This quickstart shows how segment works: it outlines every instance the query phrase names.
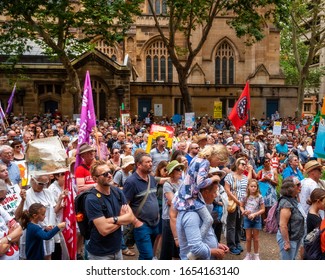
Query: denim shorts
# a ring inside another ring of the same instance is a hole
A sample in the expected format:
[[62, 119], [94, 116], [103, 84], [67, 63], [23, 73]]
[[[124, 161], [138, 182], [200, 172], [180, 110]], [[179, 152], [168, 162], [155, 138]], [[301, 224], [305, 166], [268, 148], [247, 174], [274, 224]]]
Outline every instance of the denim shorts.
[[245, 215], [244, 217], [244, 221], [243, 226], [244, 229], [255, 229], [262, 230], [262, 223], [261, 216], [257, 217], [252, 220], [248, 219]]

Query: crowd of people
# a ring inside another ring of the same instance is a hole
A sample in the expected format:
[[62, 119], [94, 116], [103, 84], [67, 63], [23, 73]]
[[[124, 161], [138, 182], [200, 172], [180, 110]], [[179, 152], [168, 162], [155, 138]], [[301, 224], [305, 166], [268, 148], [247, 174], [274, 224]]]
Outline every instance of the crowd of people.
[[[62, 217], [67, 192], [64, 188], [65, 175], [63, 171], [49, 175], [32, 176], [27, 184], [22, 182], [22, 175], [17, 163], [25, 160], [28, 144], [32, 141], [54, 136], [59, 137], [67, 154], [69, 169], [72, 174], [75, 196], [91, 189], [92, 195], [88, 195], [85, 202], [87, 216], [90, 222], [90, 237], [86, 239], [77, 232], [77, 259], [121, 259], [125, 256], [135, 256], [135, 246], [140, 259], [159, 259], [163, 260], [182, 259], [223, 259], [226, 254], [241, 255], [244, 249], [240, 242], [246, 240], [246, 253], [243, 260], [259, 260], [259, 232], [263, 230], [268, 212], [274, 204], [278, 203], [277, 218], [280, 227], [275, 237], [279, 245], [280, 259], [295, 259], [303, 255], [303, 240], [307, 233], [320, 226], [324, 216], [325, 205], [324, 159], [317, 158], [314, 152], [317, 128], [308, 129], [312, 119], [305, 118], [299, 122], [291, 118], [275, 119], [282, 122], [282, 129], [278, 135], [273, 132], [274, 119], [252, 120], [237, 131], [227, 119], [215, 120], [207, 115], [196, 119], [192, 127], [185, 127], [184, 122], [175, 125], [167, 116], [158, 121], [152, 116], [151, 123], [145, 123], [136, 116], [124, 127], [117, 119], [99, 120], [91, 135], [89, 143], [84, 143], [78, 147], [78, 137], [79, 127], [76, 121], [65, 119], [57, 110], [55, 115], [48, 114], [40, 116], [36, 115], [29, 119], [25, 116], [9, 116], [1, 129], [0, 142], [0, 259], [63, 259], [61, 230], [65, 227]], [[167, 134], [160, 133], [151, 143], [150, 124], [169, 125], [175, 130], [171, 140]], [[75, 167], [77, 152], [83, 161]], [[224, 235], [225, 245], [221, 241], [221, 235]]]

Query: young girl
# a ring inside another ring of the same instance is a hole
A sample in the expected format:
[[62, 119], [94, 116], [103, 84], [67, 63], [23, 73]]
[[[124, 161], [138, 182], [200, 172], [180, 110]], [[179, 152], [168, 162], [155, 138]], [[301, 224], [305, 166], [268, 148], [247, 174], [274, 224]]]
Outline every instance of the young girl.
[[26, 234], [26, 260], [44, 260], [44, 248], [43, 241], [48, 240], [55, 236], [59, 231], [65, 228], [66, 223], [64, 222], [60, 223], [49, 231], [44, 230], [37, 224], [45, 219], [46, 207], [40, 203], [34, 203], [29, 207], [29, 211], [25, 210], [22, 215], [21, 222], [23, 229], [27, 229]]
[[[222, 165], [228, 162], [228, 157], [229, 155], [226, 147], [220, 143], [216, 145], [208, 145], [194, 158], [192, 160], [188, 168], [184, 181], [181, 185], [179, 190], [175, 195], [173, 200], [174, 208], [178, 211], [196, 211], [202, 220], [202, 224], [200, 229], [202, 238], [203, 240], [205, 238], [213, 222], [212, 216], [206, 207], [204, 200], [200, 194], [200, 189], [210, 186], [214, 182], [220, 182], [220, 177], [216, 175], [209, 177], [210, 166], [215, 167]], [[187, 257], [190, 259], [196, 259], [190, 252]]]
[[[265, 211], [264, 201], [259, 189], [258, 180], [252, 179], [248, 181], [248, 186], [246, 191], [246, 195], [241, 202], [240, 209], [244, 218], [244, 225], [243, 227], [246, 231], [246, 248], [247, 252], [246, 256], [243, 260], [259, 260], [259, 245], [258, 241], [259, 235], [259, 231], [262, 230], [262, 221], [261, 216]], [[254, 241], [254, 255], [251, 254], [251, 245], [253, 239]]]
[[307, 201], [307, 205], [311, 205], [307, 216], [306, 224], [307, 222], [307, 234], [311, 232], [314, 229], [320, 226], [322, 219], [319, 213], [320, 211], [325, 209], [325, 190], [324, 190], [320, 188], [316, 188], [311, 192], [310, 197]]

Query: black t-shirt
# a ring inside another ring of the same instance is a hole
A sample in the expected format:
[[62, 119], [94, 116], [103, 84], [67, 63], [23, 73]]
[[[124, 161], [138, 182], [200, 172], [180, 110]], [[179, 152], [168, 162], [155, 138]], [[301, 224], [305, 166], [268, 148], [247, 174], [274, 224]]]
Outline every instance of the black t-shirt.
[[[85, 209], [90, 222], [97, 218], [104, 216], [108, 218], [110, 217], [119, 216], [120, 211], [122, 205], [127, 204], [125, 197], [122, 191], [115, 187], [110, 187], [115, 189], [113, 190], [111, 189], [110, 195], [106, 195], [99, 192], [96, 195], [92, 194], [87, 195]], [[98, 256], [103, 256], [112, 254], [117, 253], [121, 249], [122, 235], [121, 228], [105, 236], [103, 236], [100, 234], [95, 226], [92, 226], [89, 242], [86, 249], [92, 254]], [[107, 213], [103, 213], [102, 203], [104, 203], [107, 209]]]
[[311, 232], [314, 229], [319, 227], [321, 223], [322, 220], [320, 216], [310, 213], [308, 213], [306, 222], [307, 224], [307, 234]]

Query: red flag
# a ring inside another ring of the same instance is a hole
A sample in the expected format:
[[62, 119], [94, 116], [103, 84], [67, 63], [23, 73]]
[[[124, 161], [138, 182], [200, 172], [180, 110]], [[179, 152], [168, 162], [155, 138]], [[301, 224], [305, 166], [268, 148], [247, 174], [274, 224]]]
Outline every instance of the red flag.
[[242, 126], [245, 124], [248, 119], [248, 111], [250, 108], [250, 98], [249, 85], [249, 81], [247, 81], [244, 89], [241, 94], [241, 95], [235, 104], [228, 118], [229, 118], [236, 129], [237, 130]]
[[72, 184], [72, 180], [70, 174], [71, 173], [67, 171], [65, 174], [65, 189], [69, 190], [68, 196], [66, 198], [66, 205], [63, 210], [63, 219], [66, 223], [66, 228], [62, 231], [65, 241], [69, 256], [70, 260], [76, 260], [77, 250], [77, 237], [76, 218], [74, 208], [74, 202]]

